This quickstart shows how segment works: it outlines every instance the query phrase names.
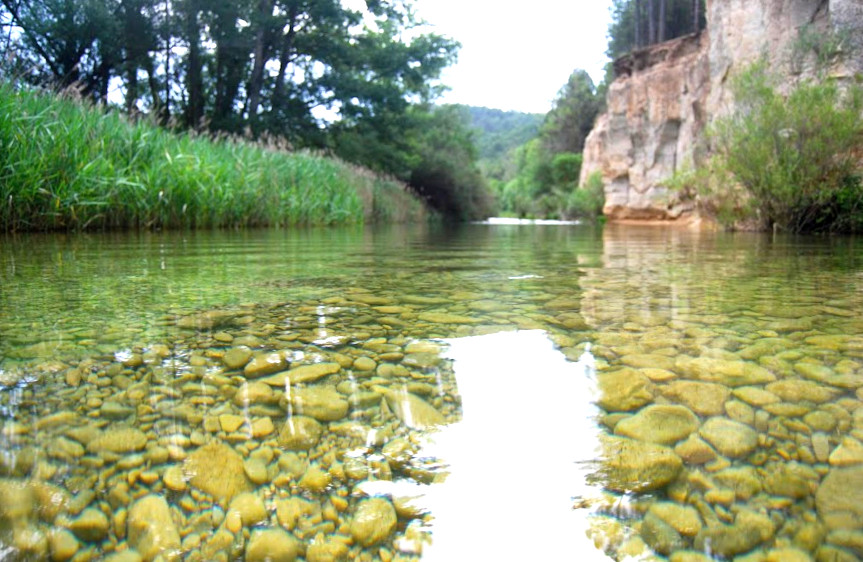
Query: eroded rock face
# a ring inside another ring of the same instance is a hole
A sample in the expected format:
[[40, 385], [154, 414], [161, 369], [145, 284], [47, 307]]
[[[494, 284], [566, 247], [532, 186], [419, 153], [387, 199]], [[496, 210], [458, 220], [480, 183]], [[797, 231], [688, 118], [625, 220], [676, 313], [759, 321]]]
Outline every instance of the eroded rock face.
[[[831, 0], [827, 2], [813, 2], [806, 0], [707, 0], [706, 5], [707, 27], [700, 35], [685, 36], [646, 48], [617, 63], [618, 75], [607, 91], [607, 112], [599, 117], [585, 143], [581, 185], [596, 171], [602, 174], [606, 198], [604, 212], [610, 219], [651, 219], [670, 220], [691, 217], [693, 206], [674, 195], [662, 184], [677, 170], [693, 166], [697, 154], [705, 150], [705, 127], [716, 118], [734, 109], [730, 80], [733, 75], [766, 53], [770, 68], [793, 80], [812, 76], [815, 72], [812, 57], [792, 60], [790, 51], [801, 27], [810, 24], [821, 34], [831, 28], [842, 29], [853, 51], [863, 50], [863, 4], [858, 0]], [[848, 78], [863, 70], [863, 58], [851, 55], [828, 69], [831, 77]]]

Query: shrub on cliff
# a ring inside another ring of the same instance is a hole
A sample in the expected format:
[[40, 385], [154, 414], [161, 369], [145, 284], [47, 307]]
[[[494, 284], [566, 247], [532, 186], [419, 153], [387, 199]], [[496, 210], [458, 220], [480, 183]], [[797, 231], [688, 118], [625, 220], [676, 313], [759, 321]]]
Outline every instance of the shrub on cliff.
[[843, 89], [831, 80], [802, 82], [786, 95], [781, 94], [763, 63], [757, 63], [739, 76], [733, 85], [738, 107], [734, 114], [716, 122], [713, 137], [716, 153], [712, 165], [729, 174], [744, 190], [747, 196], [745, 205], [738, 205], [737, 218], [754, 218], [765, 226], [794, 232], [815, 231], [863, 231], [863, 185], [861, 181], [861, 156], [863, 152], [863, 87], [855, 84]]

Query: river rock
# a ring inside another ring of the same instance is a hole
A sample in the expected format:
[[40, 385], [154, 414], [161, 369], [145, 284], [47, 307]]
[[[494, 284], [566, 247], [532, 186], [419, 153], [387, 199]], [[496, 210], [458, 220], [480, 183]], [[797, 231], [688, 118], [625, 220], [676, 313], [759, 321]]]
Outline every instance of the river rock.
[[644, 408], [634, 415], [619, 421], [615, 427], [615, 434], [633, 438], [642, 441], [666, 445], [671, 445], [687, 437], [698, 429], [698, 417], [684, 406], [676, 405], [652, 405]]
[[751, 427], [724, 417], [714, 417], [709, 419], [701, 426], [700, 435], [723, 455], [734, 458], [744, 457], [754, 451], [758, 443], [758, 434]]
[[278, 397], [274, 392], [272, 387], [259, 381], [244, 382], [234, 395], [233, 400], [234, 404], [240, 407], [245, 407], [257, 404], [273, 404], [278, 402]]
[[674, 480], [682, 469], [682, 460], [668, 447], [624, 437], [603, 435], [600, 439], [603, 453], [598, 471], [590, 477], [610, 490], [617, 492], [641, 492], [659, 489]]
[[446, 423], [444, 417], [432, 406], [417, 396], [408, 392], [392, 390], [378, 386], [373, 389], [383, 395], [388, 405], [399, 420], [406, 426], [412, 429], [425, 429]]
[[291, 385], [313, 382], [328, 375], [337, 373], [341, 370], [341, 366], [337, 363], [333, 362], [325, 362], [299, 366], [281, 373], [264, 378], [260, 381], [277, 388], [285, 388], [286, 383], [290, 382]]
[[768, 466], [764, 478], [764, 488], [769, 494], [797, 499], [801, 499], [809, 497], [812, 491], [810, 481], [817, 482], [818, 476], [810, 467], [802, 465], [796, 462], [784, 462], [772, 466]]
[[675, 363], [675, 369], [687, 378], [708, 382], [713, 382], [732, 387], [763, 384], [775, 381], [777, 377], [766, 369], [753, 363], [746, 361], [727, 360], [709, 357], [702, 357], [694, 358], [686, 356], [679, 356]]
[[669, 383], [660, 387], [661, 394], [669, 400], [680, 403], [699, 415], [704, 416], [712, 416], [724, 413], [724, 405], [731, 393], [730, 389], [726, 386], [714, 383], [681, 380]]
[[222, 361], [228, 369], [233, 370], [243, 368], [251, 360], [253, 353], [247, 346], [237, 346], [226, 351], [222, 358]]
[[87, 443], [87, 451], [97, 454], [106, 452], [122, 454], [142, 450], [145, 446], [147, 442], [147, 438], [145, 434], [138, 429], [126, 427], [106, 430]]
[[135, 413], [135, 409], [116, 401], [105, 401], [100, 408], [100, 417], [113, 420], [123, 420]]
[[361, 501], [358, 505], [350, 525], [350, 533], [354, 541], [365, 547], [369, 547], [380, 543], [387, 539], [396, 526], [397, 520], [395, 509], [389, 500], [382, 498], [372, 498]]
[[293, 562], [299, 556], [301, 548], [300, 542], [290, 533], [280, 528], [265, 528], [253, 530], [245, 552], [245, 562]]
[[266, 520], [268, 517], [268, 513], [262, 498], [254, 493], [248, 492], [244, 492], [235, 496], [231, 502], [228, 511], [238, 513], [243, 525], [249, 527]]
[[236, 494], [252, 490], [251, 484], [245, 474], [242, 457], [229, 446], [219, 441], [214, 441], [196, 449], [184, 461], [183, 470], [192, 486], [211, 495], [224, 505], [228, 503]]
[[712, 554], [727, 558], [732, 558], [737, 555], [750, 551], [762, 542], [761, 534], [758, 528], [752, 528], [741, 525], [730, 525], [721, 524], [703, 528], [695, 538], [695, 547], [702, 550], [709, 550]]
[[840, 392], [833, 388], [823, 386], [814, 382], [800, 379], [785, 379], [780, 381], [774, 382], [765, 386], [766, 390], [774, 394], [784, 401], [793, 403], [804, 401], [814, 402], [818, 404], [833, 401]]
[[761, 407], [770, 404], [781, 402], [781, 399], [776, 395], [763, 389], [762, 387], [756, 386], [745, 386], [736, 388], [731, 393], [740, 400], [752, 406]]
[[308, 562], [346, 562], [348, 559], [349, 548], [343, 543], [337, 540], [320, 537], [308, 546], [305, 557]]
[[686, 544], [678, 531], [670, 525], [658, 517], [648, 512], [643, 519], [640, 531], [640, 535], [647, 545], [649, 546], [656, 552], [663, 555], [667, 555], [675, 551], [685, 548]]
[[466, 316], [447, 313], [425, 312], [418, 315], [419, 320], [436, 324], [476, 324], [481, 322], [481, 319]]
[[609, 412], [620, 411], [629, 411], [638, 409], [652, 401], [654, 397], [654, 386], [650, 379], [639, 371], [629, 368], [625, 368], [614, 371], [608, 372], [601, 372], [597, 374], [597, 384], [599, 391], [597, 403], [600, 407]]
[[52, 562], [65, 562], [73, 558], [80, 548], [80, 545], [76, 537], [69, 531], [65, 529], [54, 529], [50, 534], [48, 538], [50, 555]]
[[674, 450], [686, 463], [699, 465], [708, 463], [716, 459], [718, 455], [713, 448], [696, 434], [694, 432], [686, 439], [676, 444]]
[[335, 421], [343, 418], [347, 415], [349, 408], [349, 401], [332, 386], [326, 385], [317, 385], [309, 387], [296, 389], [292, 392], [291, 401], [295, 413], [308, 416], [320, 421]]
[[92, 507], [84, 510], [74, 519], [70, 523], [69, 528], [75, 536], [84, 541], [93, 542], [99, 542], [107, 536], [109, 528], [109, 521], [106, 515], [101, 511]]
[[763, 487], [761, 478], [753, 466], [733, 466], [716, 472], [713, 478], [717, 483], [724, 487], [734, 491], [736, 498], [745, 501], [751, 498], [762, 491]]
[[251, 360], [246, 364], [243, 370], [244, 374], [247, 378], [258, 378], [286, 369], [289, 364], [283, 353], [279, 352], [273, 352], [253, 356]]
[[320, 423], [310, 417], [299, 415], [294, 415], [287, 418], [278, 438], [279, 444], [284, 447], [290, 450], [306, 450], [310, 449], [316, 445], [321, 436], [323, 429]]
[[174, 523], [167, 503], [162, 496], [151, 494], [138, 499], [129, 509], [127, 519], [127, 539], [130, 545], [148, 562], [160, 557], [167, 561], [176, 561], [181, 559], [181, 545], [179, 533]]
[[842, 440], [839, 446], [829, 454], [829, 463], [833, 466], [847, 466], [863, 464], [863, 445], [856, 439], [847, 435]]
[[697, 535], [702, 528], [702, 523], [701, 518], [698, 512], [694, 507], [681, 505], [674, 502], [665, 501], [661, 501], [652, 504], [648, 510], [648, 514], [652, 515], [660, 519], [672, 527], [681, 535], [691, 537]]
[[856, 530], [863, 529], [863, 465], [855, 465], [848, 467], [837, 467], [831, 469], [821, 483], [816, 494], [816, 508], [821, 519], [830, 530], [841, 529], [847, 529]]

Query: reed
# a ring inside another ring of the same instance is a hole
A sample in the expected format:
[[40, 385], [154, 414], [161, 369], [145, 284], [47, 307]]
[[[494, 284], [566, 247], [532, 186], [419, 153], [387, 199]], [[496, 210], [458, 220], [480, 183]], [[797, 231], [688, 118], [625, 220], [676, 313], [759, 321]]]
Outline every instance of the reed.
[[425, 219], [425, 207], [401, 183], [335, 159], [307, 152], [290, 152], [271, 143], [266, 145], [225, 138], [216, 139], [168, 131], [145, 121], [133, 122], [121, 114], [86, 105], [70, 97], [23, 90], [0, 82], [0, 231], [162, 228], [205, 228], [307, 225], [355, 223], [372, 220], [401, 221]]

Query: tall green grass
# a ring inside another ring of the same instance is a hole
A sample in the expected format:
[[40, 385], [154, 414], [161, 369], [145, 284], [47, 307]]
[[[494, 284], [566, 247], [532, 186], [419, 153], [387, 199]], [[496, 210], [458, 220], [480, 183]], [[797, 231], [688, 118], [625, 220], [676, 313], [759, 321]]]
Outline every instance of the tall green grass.
[[145, 122], [132, 123], [125, 116], [85, 105], [74, 100], [33, 91], [20, 91], [8, 84], [0, 83], [0, 231], [144, 228], [194, 228], [354, 223], [370, 220], [402, 221], [423, 219], [426, 209], [402, 184], [332, 158], [227, 139], [213, 139], [173, 133]]

